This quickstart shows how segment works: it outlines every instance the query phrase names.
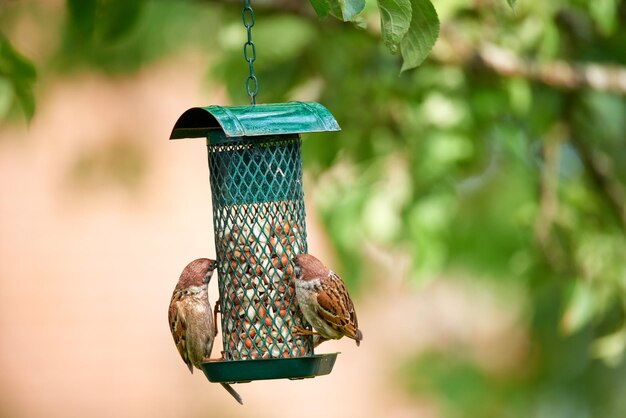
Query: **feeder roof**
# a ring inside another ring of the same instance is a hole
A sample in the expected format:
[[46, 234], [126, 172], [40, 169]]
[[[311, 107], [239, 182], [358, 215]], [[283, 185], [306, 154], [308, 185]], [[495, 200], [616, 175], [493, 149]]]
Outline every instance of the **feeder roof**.
[[169, 139], [207, 137], [211, 131], [222, 130], [227, 137], [278, 135], [313, 132], [338, 131], [340, 127], [332, 115], [324, 106], [314, 102], [287, 102], [289, 103], [261, 104], [253, 106], [237, 106], [229, 107], [213, 105], [213, 106], [191, 108], [182, 114], [176, 123]]

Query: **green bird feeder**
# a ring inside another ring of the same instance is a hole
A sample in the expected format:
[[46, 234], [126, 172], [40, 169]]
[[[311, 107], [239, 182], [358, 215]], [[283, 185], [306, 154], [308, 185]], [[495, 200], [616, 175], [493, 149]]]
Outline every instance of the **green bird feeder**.
[[307, 251], [305, 212], [302, 184], [301, 133], [335, 131], [341, 130], [328, 109], [317, 103], [290, 102], [286, 103], [231, 107], [213, 106], [189, 109], [181, 115], [173, 129], [170, 139], [206, 137], [207, 141], [216, 253], [218, 264], [219, 305], [223, 343], [222, 360], [202, 363], [203, 372], [211, 382], [237, 383], [255, 380], [284, 378], [297, 379], [330, 374], [337, 354], [314, 355], [313, 338], [293, 333], [296, 327], [310, 328], [300, 311], [295, 294], [293, 257]]

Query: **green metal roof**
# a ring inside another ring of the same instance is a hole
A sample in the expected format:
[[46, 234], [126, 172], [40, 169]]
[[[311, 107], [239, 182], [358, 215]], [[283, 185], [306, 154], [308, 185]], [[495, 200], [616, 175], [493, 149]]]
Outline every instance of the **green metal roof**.
[[314, 102], [287, 102], [289, 103], [261, 104], [253, 106], [212, 106], [191, 108], [182, 114], [176, 123], [169, 139], [207, 137], [211, 131], [222, 130], [227, 137], [277, 135], [312, 132], [339, 131], [340, 127], [332, 115], [324, 106]]

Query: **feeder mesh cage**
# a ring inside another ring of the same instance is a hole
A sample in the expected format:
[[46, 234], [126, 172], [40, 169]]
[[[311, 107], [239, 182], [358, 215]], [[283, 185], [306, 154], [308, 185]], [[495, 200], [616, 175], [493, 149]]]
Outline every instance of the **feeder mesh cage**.
[[223, 134], [210, 136], [208, 151], [216, 249], [218, 261], [218, 274], [224, 360], [239, 360], [300, 357], [313, 355], [313, 337], [294, 335], [295, 326], [310, 329], [298, 306], [295, 294], [293, 256], [307, 252], [305, 214], [302, 185], [301, 140], [298, 134], [289, 135], [228, 138]]

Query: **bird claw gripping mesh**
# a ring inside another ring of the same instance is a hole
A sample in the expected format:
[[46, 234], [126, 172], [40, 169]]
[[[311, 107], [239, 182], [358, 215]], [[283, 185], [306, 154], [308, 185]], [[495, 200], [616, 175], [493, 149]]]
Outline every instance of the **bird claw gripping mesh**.
[[312, 337], [297, 335], [294, 330], [307, 325], [295, 298], [293, 257], [297, 254], [306, 252], [306, 236], [305, 211], [301, 181], [302, 173], [300, 153], [301, 141], [299, 135], [221, 138], [208, 144], [215, 238], [218, 261], [221, 318], [225, 360], [236, 360], [301, 357], [313, 355]]

